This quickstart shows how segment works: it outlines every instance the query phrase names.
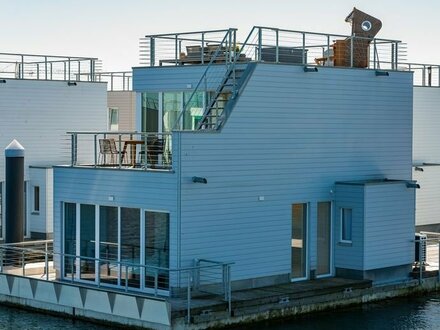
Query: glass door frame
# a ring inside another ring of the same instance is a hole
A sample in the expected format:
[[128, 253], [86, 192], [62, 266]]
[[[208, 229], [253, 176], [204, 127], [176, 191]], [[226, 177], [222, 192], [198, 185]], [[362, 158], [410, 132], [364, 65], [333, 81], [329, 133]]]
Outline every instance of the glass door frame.
[[[323, 200], [321, 201], [317, 201], [316, 205], [317, 209], [316, 215], [317, 225], [318, 227], [318, 204], [321, 203], [330, 203], [330, 213], [329, 211], [330, 219], [330, 236], [329, 241], [330, 239], [329, 250], [329, 273], [320, 275], [316, 274], [316, 278], [325, 278], [334, 276], [334, 242], [333, 244], [334, 236], [334, 210], [335, 210], [334, 206], [334, 202], [331, 200]], [[316, 273], [317, 271], [319, 259], [318, 261], [318, 247], [317, 245], [316, 266]], [[316, 239], [318, 240], [318, 228], [317, 231], [317, 235]], [[316, 241], [317, 243], [318, 245], [318, 241]]]
[[293, 277], [292, 270], [293, 266], [292, 261], [292, 238], [293, 229], [291, 226], [290, 243], [290, 281], [293, 282], [303, 281], [309, 279], [310, 274], [309, 265], [309, 232], [310, 210], [310, 202], [295, 202], [290, 204], [290, 223], [293, 227], [293, 209], [292, 211], [293, 206], [298, 204], [305, 205], [305, 210], [306, 214], [305, 221], [305, 235], [303, 235], [303, 241], [305, 238], [304, 250], [305, 248], [304, 259], [305, 257], [304, 268], [305, 268], [303, 277]]

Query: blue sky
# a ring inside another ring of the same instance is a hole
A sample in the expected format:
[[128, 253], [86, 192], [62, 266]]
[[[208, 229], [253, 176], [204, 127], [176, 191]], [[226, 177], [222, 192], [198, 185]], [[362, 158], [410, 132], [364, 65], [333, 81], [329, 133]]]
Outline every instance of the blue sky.
[[354, 1], [340, 0], [324, 1], [270, 0], [226, 0], [218, 1], [196, 0], [47, 0], [0, 0], [0, 20], [2, 24], [0, 35], [1, 52], [10, 52], [98, 57], [103, 60], [104, 70], [127, 70], [139, 64], [139, 38], [147, 34], [187, 31], [194, 31], [233, 27], [238, 28], [241, 35], [245, 37], [254, 25], [268, 26], [296, 30], [343, 34], [350, 34], [350, 25], [343, 20], [354, 6], [382, 20], [383, 26], [377, 37], [381, 38], [402, 40], [408, 44], [408, 62], [440, 64], [440, 45], [439, 41], [440, 27], [440, 0], [415, 1], [379, 0], [362, 0]]

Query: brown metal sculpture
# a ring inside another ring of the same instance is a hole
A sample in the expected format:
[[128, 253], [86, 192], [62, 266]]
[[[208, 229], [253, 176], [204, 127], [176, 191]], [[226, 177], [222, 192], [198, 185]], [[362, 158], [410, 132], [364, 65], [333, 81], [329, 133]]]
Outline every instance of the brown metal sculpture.
[[352, 36], [344, 40], [336, 40], [333, 46], [334, 62], [334, 66], [356, 67], [363, 68], [368, 67], [369, 61], [369, 45], [381, 28], [382, 24], [380, 20], [361, 11], [355, 8], [347, 17], [344, 21], [351, 23], [352, 27]]

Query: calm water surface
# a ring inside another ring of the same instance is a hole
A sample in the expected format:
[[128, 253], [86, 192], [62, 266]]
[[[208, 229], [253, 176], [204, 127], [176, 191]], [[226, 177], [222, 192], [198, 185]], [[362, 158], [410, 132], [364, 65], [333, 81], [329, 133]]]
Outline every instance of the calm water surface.
[[[233, 329], [277, 330], [298, 329], [306, 330], [319, 329], [354, 329], [358, 330], [373, 329], [401, 330], [418, 329], [440, 329], [440, 293], [417, 297], [401, 298], [338, 311], [326, 312], [279, 322], [272, 322]], [[112, 329], [108, 326], [102, 326], [82, 321], [74, 321], [70, 319], [41, 314], [3, 306], [0, 305], [0, 329], [22, 330], [29, 329], [84, 329], [97, 330]]]

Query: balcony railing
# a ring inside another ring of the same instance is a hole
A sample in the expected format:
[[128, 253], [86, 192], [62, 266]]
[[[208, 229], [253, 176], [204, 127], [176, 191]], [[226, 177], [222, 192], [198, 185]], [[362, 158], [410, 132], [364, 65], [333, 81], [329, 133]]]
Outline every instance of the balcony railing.
[[132, 169], [147, 170], [163, 170], [168, 171], [172, 170], [172, 135], [168, 133], [112, 132], [114, 131], [107, 131], [105, 132], [69, 132], [71, 143], [71, 166], [84, 166], [104, 168]]
[[97, 58], [64, 56], [42, 55], [7, 53], [0, 53], [0, 78], [21, 79], [47, 80], [82, 81], [94, 81], [95, 73], [99, 68], [100, 64]]
[[[243, 43], [233, 41], [232, 50], [234, 56], [240, 55], [243, 61], [250, 60], [260, 62], [305, 65], [314, 65], [348, 67], [356, 67], [376, 69], [399, 70], [398, 62], [404, 62], [406, 55], [406, 46], [397, 40], [370, 38], [289, 30], [267, 27], [255, 26], [251, 31]], [[233, 30], [236, 36], [236, 29], [205, 31], [156, 35], [148, 35], [140, 41], [141, 53], [141, 64], [150, 66], [164, 65], [209, 64], [209, 47], [214, 47], [219, 44], [226, 34]], [[229, 57], [225, 56], [225, 60]]]
[[93, 77], [90, 76], [90, 73], [81, 73], [82, 79], [80, 80], [92, 80], [98, 82], [107, 82], [107, 91], [132, 91], [132, 71], [122, 71], [108, 72], [104, 72], [98, 71], [100, 72], [95, 72]]
[[399, 63], [400, 70], [410, 71], [414, 71], [414, 79], [413, 84], [414, 86], [431, 87], [440, 87], [440, 65], [429, 64], [407, 63]]

